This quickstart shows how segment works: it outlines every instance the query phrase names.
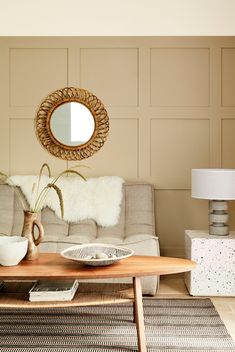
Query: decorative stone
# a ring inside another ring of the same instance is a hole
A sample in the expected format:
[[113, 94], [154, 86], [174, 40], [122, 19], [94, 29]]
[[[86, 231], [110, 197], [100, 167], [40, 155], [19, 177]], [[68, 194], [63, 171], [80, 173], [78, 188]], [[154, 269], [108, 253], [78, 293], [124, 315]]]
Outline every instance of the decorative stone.
[[231, 232], [228, 236], [223, 237], [210, 235], [206, 231], [186, 230], [185, 233], [186, 258], [193, 260], [198, 263], [197, 264], [196, 268], [185, 274], [185, 282], [190, 294], [194, 296], [235, 296], [235, 232]]

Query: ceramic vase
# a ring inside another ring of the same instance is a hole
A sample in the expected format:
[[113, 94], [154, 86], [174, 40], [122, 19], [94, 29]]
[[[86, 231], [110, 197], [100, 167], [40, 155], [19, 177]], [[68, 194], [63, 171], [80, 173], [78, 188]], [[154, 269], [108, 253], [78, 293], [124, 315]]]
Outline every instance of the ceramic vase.
[[[43, 239], [44, 235], [44, 230], [42, 225], [37, 219], [37, 214], [36, 212], [24, 211], [24, 220], [22, 232], [21, 236], [27, 238], [28, 240], [28, 247], [26, 255], [23, 259], [29, 260], [33, 260], [37, 259], [39, 255], [37, 246], [40, 244]], [[35, 225], [38, 230], [38, 234], [36, 239], [34, 232], [35, 228]]]

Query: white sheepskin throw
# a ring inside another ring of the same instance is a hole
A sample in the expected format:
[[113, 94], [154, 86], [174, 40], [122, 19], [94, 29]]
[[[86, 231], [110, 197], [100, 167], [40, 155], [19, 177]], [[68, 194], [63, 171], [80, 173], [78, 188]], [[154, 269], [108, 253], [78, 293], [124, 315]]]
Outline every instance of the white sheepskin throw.
[[[90, 178], [85, 181], [77, 177], [66, 176], [60, 178], [56, 183], [62, 192], [64, 207], [64, 220], [70, 222], [76, 222], [87, 219], [92, 219], [102, 226], [114, 226], [118, 222], [122, 197], [122, 186], [124, 181], [121, 177], [115, 176], [106, 176], [94, 178]], [[38, 182], [38, 176], [11, 176], [10, 179], [16, 185], [20, 187], [32, 209], [34, 209], [37, 186], [32, 194], [33, 185]], [[56, 192], [51, 188], [42, 206], [45, 207], [47, 206], [53, 210], [54, 210], [56, 215], [61, 218], [60, 206], [58, 197]], [[53, 179], [43, 175], [40, 182], [40, 191]], [[9, 180], [7, 184], [11, 184]]]

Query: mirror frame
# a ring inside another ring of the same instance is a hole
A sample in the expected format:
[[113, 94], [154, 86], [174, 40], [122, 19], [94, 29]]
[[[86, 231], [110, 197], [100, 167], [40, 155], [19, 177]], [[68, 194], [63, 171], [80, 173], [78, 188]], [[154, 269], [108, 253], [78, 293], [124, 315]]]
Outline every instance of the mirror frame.
[[[79, 160], [87, 158], [91, 156], [101, 148], [106, 140], [109, 130], [109, 118], [107, 112], [102, 103], [97, 97], [87, 90], [73, 87], [65, 87], [67, 88], [60, 89], [53, 92], [44, 99], [37, 112], [35, 119], [35, 126], [36, 134], [42, 146], [51, 154], [63, 160]], [[50, 122], [51, 117], [55, 109], [66, 102], [77, 102], [86, 106], [90, 111], [94, 119], [95, 128], [91, 138], [84, 144], [73, 146], [66, 145], [58, 141], [51, 131]]]

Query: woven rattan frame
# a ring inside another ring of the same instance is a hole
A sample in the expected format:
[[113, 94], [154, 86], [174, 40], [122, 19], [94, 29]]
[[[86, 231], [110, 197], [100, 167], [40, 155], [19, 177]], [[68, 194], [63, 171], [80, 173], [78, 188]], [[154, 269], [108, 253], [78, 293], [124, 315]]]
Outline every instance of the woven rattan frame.
[[[35, 124], [36, 134], [42, 146], [50, 153], [55, 156], [64, 160], [79, 160], [87, 158], [91, 156], [101, 148], [106, 140], [109, 129], [109, 120], [107, 112], [102, 103], [97, 97], [88, 91], [83, 89], [71, 87], [67, 87], [62, 89], [57, 90], [49, 95], [47, 97], [41, 104], [37, 112], [35, 119]], [[78, 102], [84, 105], [89, 109], [93, 116], [95, 124], [94, 132], [90, 139], [84, 144], [76, 146], [70, 146], [63, 144], [56, 139], [51, 130], [50, 123], [51, 116], [54, 110], [62, 104], [67, 102]]]

